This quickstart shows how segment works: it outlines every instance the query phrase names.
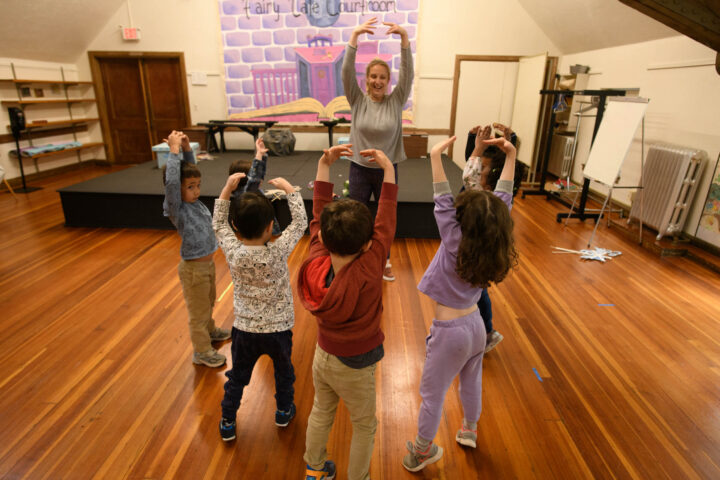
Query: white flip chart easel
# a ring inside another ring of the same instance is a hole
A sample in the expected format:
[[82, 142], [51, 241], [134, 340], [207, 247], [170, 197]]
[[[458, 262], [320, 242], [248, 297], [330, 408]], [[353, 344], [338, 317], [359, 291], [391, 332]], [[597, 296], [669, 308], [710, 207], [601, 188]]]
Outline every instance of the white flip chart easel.
[[[642, 140], [643, 144], [642, 153], [644, 158], [644, 117], [649, 100], [641, 97], [614, 97], [609, 100], [597, 134], [594, 141], [583, 173], [585, 177], [603, 184], [609, 188], [609, 192], [605, 200], [588, 245], [591, 244], [602, 214], [612, 195], [612, 191], [616, 184], [624, 161], [640, 124], [643, 124]], [[624, 188], [639, 188], [634, 186]]]

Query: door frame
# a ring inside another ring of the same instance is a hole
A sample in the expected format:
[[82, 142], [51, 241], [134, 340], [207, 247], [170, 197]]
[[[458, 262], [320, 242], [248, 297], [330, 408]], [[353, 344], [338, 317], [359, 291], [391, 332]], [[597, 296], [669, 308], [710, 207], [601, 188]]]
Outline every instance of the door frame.
[[[523, 56], [497, 55], [456, 55], [455, 60], [452, 97], [451, 99], [450, 132], [455, 132], [455, 128], [457, 111], [457, 101], [459, 93], [459, 87], [461, 67], [461, 62], [465, 61], [478, 62], [509, 62], [518, 63]], [[550, 117], [552, 103], [546, 94], [541, 101], [538, 126], [536, 133], [535, 152], [543, 152], [547, 143], [547, 139], [543, 133], [547, 127]], [[548, 55], [546, 65], [545, 88], [552, 88], [557, 71], [558, 57]], [[534, 157], [532, 164], [528, 170], [530, 178], [534, 178], [534, 170], [536, 170], [541, 162], [536, 162]], [[453, 158], [453, 145], [450, 145], [448, 152], [448, 157]]]
[[[91, 77], [94, 85], [101, 128], [105, 144], [106, 155], [110, 163], [116, 163], [115, 154], [116, 150], [110, 131], [108, 111], [103, 83], [102, 72], [100, 68], [100, 59], [177, 59], [180, 66], [182, 91], [182, 105], [185, 111], [185, 115], [190, 123], [191, 120], [186, 71], [183, 52], [153, 52], [119, 51], [89, 51], [88, 54], [91, 72]], [[143, 95], [146, 106], [146, 111], [149, 115], [151, 112], [147, 97], [146, 87], [143, 78]], [[146, 123], [150, 144], [153, 142], [149, 123]]]

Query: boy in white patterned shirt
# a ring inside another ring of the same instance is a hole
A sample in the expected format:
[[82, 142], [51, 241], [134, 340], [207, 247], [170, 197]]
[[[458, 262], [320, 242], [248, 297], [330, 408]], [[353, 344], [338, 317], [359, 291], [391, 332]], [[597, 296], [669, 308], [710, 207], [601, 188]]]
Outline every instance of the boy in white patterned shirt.
[[238, 233], [236, 237], [228, 221], [232, 194], [245, 174], [237, 173], [230, 176], [215, 204], [213, 219], [213, 226], [219, 245], [226, 257], [234, 284], [234, 305], [235, 319], [232, 330], [232, 368], [226, 372], [225, 394], [221, 403], [222, 417], [219, 428], [223, 441], [230, 441], [236, 438], [236, 416], [242, 397], [244, 387], [249, 383], [254, 366], [260, 356], [266, 354], [272, 359], [275, 372], [277, 410], [275, 416], [276, 425], [286, 427], [295, 415], [294, 392], [295, 375], [291, 361], [294, 308], [287, 259], [307, 227], [307, 217], [303, 201], [299, 193], [283, 178], [269, 180], [270, 184], [286, 193], [292, 221], [276, 241], [270, 243], [275, 214], [270, 201], [260, 192], [248, 192], [232, 199], [233, 204], [231, 221]]

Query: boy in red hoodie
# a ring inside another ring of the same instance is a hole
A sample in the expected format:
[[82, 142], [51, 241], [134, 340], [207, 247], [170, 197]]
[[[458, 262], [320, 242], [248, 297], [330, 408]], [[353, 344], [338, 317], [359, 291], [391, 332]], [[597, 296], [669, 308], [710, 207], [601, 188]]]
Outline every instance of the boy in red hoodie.
[[313, 362], [314, 404], [307, 423], [305, 460], [307, 464], [307, 479], [331, 480], [335, 475], [335, 464], [327, 459], [326, 446], [339, 399], [343, 399], [349, 412], [353, 428], [348, 469], [348, 480], [365, 480], [369, 478], [369, 469], [377, 424], [374, 373], [378, 362], [384, 355], [383, 345], [384, 335], [381, 329], [383, 272], [396, 227], [397, 188], [393, 165], [384, 153], [378, 150], [364, 150], [359, 153], [371, 162], [375, 162], [385, 173], [374, 226], [370, 210], [363, 204], [350, 198], [332, 202], [333, 184], [329, 183], [329, 167], [341, 156], [352, 156], [351, 145], [342, 145], [325, 150], [319, 161], [313, 196], [313, 219], [310, 224], [311, 241], [308, 255], [299, 271], [297, 289], [302, 305], [315, 316], [318, 324], [318, 341]]

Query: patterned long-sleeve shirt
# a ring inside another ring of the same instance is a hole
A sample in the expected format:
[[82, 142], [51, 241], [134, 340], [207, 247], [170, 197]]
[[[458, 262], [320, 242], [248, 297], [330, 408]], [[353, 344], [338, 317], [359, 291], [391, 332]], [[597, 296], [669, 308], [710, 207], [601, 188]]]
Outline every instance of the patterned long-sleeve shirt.
[[295, 192], [287, 195], [292, 221], [277, 240], [262, 246], [252, 246], [243, 244], [235, 235], [228, 222], [229, 200], [216, 199], [213, 218], [213, 227], [220, 246], [226, 257], [234, 284], [234, 308], [235, 318], [233, 326], [239, 330], [255, 333], [266, 333], [290, 330], [294, 325], [294, 308], [287, 259], [307, 227], [307, 215], [300, 193]]

